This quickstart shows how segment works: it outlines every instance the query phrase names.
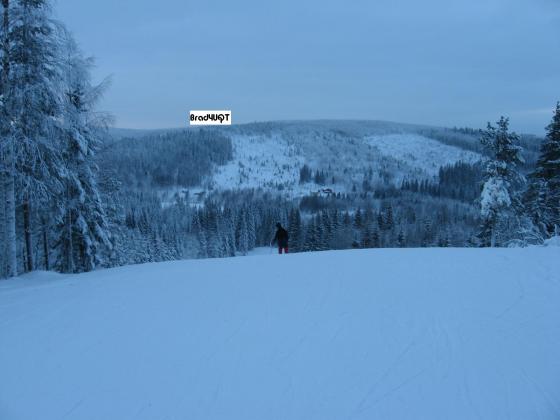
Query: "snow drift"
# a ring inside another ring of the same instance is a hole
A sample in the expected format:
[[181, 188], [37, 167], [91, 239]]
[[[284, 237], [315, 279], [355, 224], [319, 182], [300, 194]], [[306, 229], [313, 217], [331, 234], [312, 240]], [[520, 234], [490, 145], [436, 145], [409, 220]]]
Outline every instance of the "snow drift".
[[442, 249], [342, 251], [282, 256], [268, 255], [218, 260], [183, 261], [123, 267], [79, 275], [40, 273], [0, 282], [0, 418], [9, 420], [60, 419], [440, 419], [551, 419], [560, 417], [560, 260], [557, 247], [520, 249]]

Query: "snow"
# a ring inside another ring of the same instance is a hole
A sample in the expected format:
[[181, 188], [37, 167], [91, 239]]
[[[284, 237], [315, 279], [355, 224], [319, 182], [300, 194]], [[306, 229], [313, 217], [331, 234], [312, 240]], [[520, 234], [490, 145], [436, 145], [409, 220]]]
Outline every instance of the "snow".
[[511, 206], [511, 200], [508, 191], [508, 183], [502, 178], [493, 177], [484, 183], [483, 189], [481, 195], [481, 212], [483, 216], [488, 217], [492, 211], [496, 211], [500, 208]]
[[411, 166], [422, 171], [431, 176], [438, 176], [440, 166], [453, 164], [461, 161], [467, 163], [474, 163], [481, 160], [481, 155], [473, 152], [464, 150], [457, 147], [446, 145], [435, 140], [416, 134], [391, 134], [387, 135], [378, 135], [366, 137], [369, 144], [377, 148], [381, 154], [405, 162]]
[[278, 253], [276, 247], [270, 246], [272, 247], [257, 247], [253, 249], [248, 252], [248, 256], [269, 255], [274, 253]]
[[545, 241], [544, 245], [550, 247], [560, 247], [560, 236], [553, 236]]
[[560, 260], [557, 247], [532, 247], [521, 249], [397, 249], [338, 251], [280, 256], [273, 254], [226, 259], [180, 261], [129, 266], [77, 275], [38, 273], [0, 282], [0, 418], [10, 420], [61, 419], [324, 419], [551, 419], [560, 417]]
[[280, 135], [262, 136], [234, 135], [232, 139], [233, 151], [234, 155], [232, 161], [225, 165], [218, 168], [217, 172], [213, 177], [213, 181], [218, 188], [223, 189], [256, 188], [276, 188], [279, 184], [284, 188], [293, 189], [299, 183], [299, 171], [304, 162], [303, 158], [297, 154], [295, 148], [287, 143]]
[[[325, 127], [310, 127], [303, 123], [296, 129], [292, 126], [284, 127], [280, 126], [269, 132], [252, 131], [248, 126], [242, 133], [226, 132], [232, 139], [233, 159], [223, 166], [218, 166], [213, 174], [204, 181], [204, 188], [220, 190], [258, 188], [274, 191], [289, 198], [296, 198], [314, 193], [323, 188], [329, 188], [336, 192], [350, 192], [354, 184], [361, 185], [365, 174], [373, 170], [372, 183], [385, 186], [389, 183], [399, 186], [404, 178], [424, 179], [437, 177], [440, 167], [458, 162], [474, 163], [481, 160], [481, 155], [417, 134], [404, 132], [386, 133], [388, 127], [380, 126], [373, 131], [379, 134], [355, 135], [340, 129], [330, 130]], [[327, 172], [330, 176], [325, 186], [312, 183], [299, 184], [300, 169], [305, 163], [314, 171], [319, 170]], [[332, 175], [337, 182], [331, 184]]]

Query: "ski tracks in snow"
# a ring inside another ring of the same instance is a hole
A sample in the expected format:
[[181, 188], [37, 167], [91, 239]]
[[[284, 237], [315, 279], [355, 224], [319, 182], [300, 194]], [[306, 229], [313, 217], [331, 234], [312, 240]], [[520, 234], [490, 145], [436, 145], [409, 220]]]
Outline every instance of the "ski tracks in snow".
[[362, 396], [355, 409], [347, 419], [352, 420], [364, 412], [372, 408], [376, 404], [414, 379], [422, 374], [426, 368], [424, 368], [419, 372], [407, 378], [396, 386], [385, 392], [376, 398], [371, 399], [376, 393], [380, 387], [384, 384], [394, 371], [416, 344], [418, 340], [414, 339], [407, 344], [389, 366], [368, 389], [366, 393]]

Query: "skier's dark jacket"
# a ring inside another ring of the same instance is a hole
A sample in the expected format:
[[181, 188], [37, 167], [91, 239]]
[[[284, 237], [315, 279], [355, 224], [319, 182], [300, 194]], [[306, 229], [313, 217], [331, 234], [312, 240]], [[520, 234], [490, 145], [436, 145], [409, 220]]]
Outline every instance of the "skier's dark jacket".
[[282, 227], [280, 225], [277, 230], [273, 240], [275, 242], [279, 245], [277, 246], [280, 247], [284, 248], [288, 246], [288, 240], [289, 236], [287, 231]]

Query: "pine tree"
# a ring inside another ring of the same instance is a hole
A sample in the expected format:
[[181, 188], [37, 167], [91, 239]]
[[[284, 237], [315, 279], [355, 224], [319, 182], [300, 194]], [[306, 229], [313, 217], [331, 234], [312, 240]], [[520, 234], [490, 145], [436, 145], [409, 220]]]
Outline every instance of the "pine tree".
[[371, 244], [371, 247], [374, 248], [379, 248], [380, 246], [380, 239], [379, 230], [376, 228], [373, 229]]
[[358, 208], [355, 213], [354, 216], [354, 220], [353, 224], [355, 229], [360, 230], [363, 226], [362, 213], [361, 209]]
[[253, 249], [257, 244], [257, 236], [256, 232], [257, 230], [257, 226], [255, 214], [255, 210], [252, 206], [248, 206], [246, 210], [247, 223], [248, 245], [249, 250]]
[[194, 214], [192, 225], [192, 229], [196, 236], [198, 243], [198, 253], [197, 258], [208, 258], [208, 243], [206, 231], [203, 222], [203, 212], [198, 212]]
[[433, 241], [433, 232], [432, 223], [430, 219], [426, 218], [424, 221], [423, 227], [422, 240], [422, 247], [428, 247], [432, 245]]
[[369, 224], [366, 224], [362, 234], [361, 247], [364, 248], [371, 248], [372, 246], [372, 236], [371, 229]]
[[300, 177], [299, 182], [300, 184], [305, 183], [311, 181], [312, 176], [312, 172], [310, 168], [305, 164], [304, 164], [300, 170]]
[[330, 216], [331, 220], [331, 227], [332, 231], [331, 236], [332, 238], [330, 248], [333, 249], [341, 249], [340, 239], [341, 227], [341, 222], [340, 215], [337, 209], [333, 209]]
[[222, 234], [223, 248], [223, 255], [228, 257], [232, 257], [236, 255], [236, 243], [235, 226], [235, 222], [232, 210], [229, 208], [225, 208], [221, 220], [220, 230]]
[[1, 40], [2, 64], [0, 82], [0, 151], [2, 159], [0, 163], [0, 173], [5, 203], [4, 234], [6, 241], [5, 247], [6, 259], [6, 276], [12, 277], [17, 275], [16, 201], [15, 194], [16, 159], [15, 152], [15, 140], [12, 129], [13, 110], [10, 98], [12, 94], [11, 77], [11, 24], [12, 18], [10, 0], [2, 0], [2, 28]]
[[314, 222], [316, 237], [316, 241], [315, 250], [320, 251], [327, 250], [326, 225], [325, 227], [324, 222], [320, 214], [317, 214], [314, 218]]
[[402, 248], [406, 247], [406, 237], [403, 229], [401, 225], [397, 238], [397, 243], [398, 247]]
[[322, 242], [322, 249], [325, 250], [332, 249], [332, 244], [334, 235], [333, 232], [333, 227], [331, 218], [327, 210], [323, 210], [321, 213], [321, 217], [322, 235], [323, 235]]
[[517, 145], [519, 138], [515, 133], [509, 132], [509, 120], [503, 117], [497, 122], [497, 129], [489, 123], [487, 129], [482, 136], [481, 141], [487, 152], [489, 157], [486, 167], [486, 178], [480, 198], [482, 222], [479, 234], [479, 239], [482, 246], [503, 246], [515, 239], [519, 239], [523, 209], [519, 195], [519, 191], [524, 180], [516, 167], [524, 162], [520, 154], [522, 148]]
[[380, 230], [384, 230], [385, 228], [385, 220], [382, 212], [380, 212], [377, 217], [377, 223], [378, 227]]
[[[114, 173], [108, 173], [106, 172], [99, 175], [98, 183], [103, 201], [104, 208], [104, 212], [107, 216], [108, 225], [108, 229], [111, 233], [111, 243], [110, 252], [106, 265], [110, 267], [122, 265], [126, 264], [129, 258], [128, 252], [129, 248], [126, 239], [126, 217], [123, 204], [119, 199], [119, 195], [123, 184], [116, 178]], [[44, 256], [48, 261], [48, 254]], [[43, 223], [43, 227], [46, 228], [46, 223]]]
[[[94, 156], [107, 122], [108, 118], [95, 112], [95, 107], [107, 85], [93, 86], [90, 79], [91, 59], [84, 58], [72, 39], [68, 39], [66, 45], [66, 53], [64, 118], [61, 133], [65, 145], [62, 155], [66, 168], [66, 172], [63, 178], [63, 222], [60, 226], [60, 257], [59, 266], [62, 271], [70, 272], [90, 271], [104, 262], [104, 258], [110, 255], [111, 244], [105, 210], [97, 185], [97, 167], [94, 161]], [[161, 238], [156, 232], [152, 232], [152, 243], [157, 252], [157, 260], [167, 259]]]
[[221, 239], [219, 229], [219, 220], [218, 222], [219, 215], [218, 208], [213, 202], [207, 210], [206, 215], [206, 226], [208, 242], [207, 244], [208, 248], [208, 257], [213, 258], [217, 258], [221, 257]]
[[15, 0], [12, 12], [14, 20], [11, 30], [11, 60], [10, 85], [12, 90], [10, 107], [13, 111], [12, 116], [12, 125], [13, 135], [18, 144], [17, 151], [16, 168], [24, 229], [25, 249], [27, 257], [26, 266], [28, 270], [32, 270], [34, 265], [32, 257], [33, 251], [31, 219], [31, 205], [50, 201], [51, 195], [59, 192], [60, 180], [65, 171], [60, 155], [62, 139], [56, 133], [64, 117], [63, 102], [64, 82], [63, 78], [64, 66], [62, 54], [64, 47], [60, 28], [52, 22], [50, 0]]
[[319, 236], [319, 230], [316, 222], [316, 218], [312, 218], [307, 225], [305, 242], [304, 243], [304, 251], [314, 251], [318, 250]]
[[545, 236], [548, 236], [551, 232], [550, 219], [550, 212], [548, 196], [548, 183], [543, 179], [537, 178], [534, 173], [531, 175], [531, 179], [523, 198], [526, 211], [535, 227], [539, 232]]
[[388, 205], [386, 209], [385, 216], [385, 224], [384, 222], [385, 229], [389, 230], [393, 230], [394, 226], [393, 208], [392, 205]]
[[290, 252], [300, 252], [302, 247], [302, 226], [301, 215], [299, 209], [295, 208], [290, 211], [288, 228]]
[[536, 165], [536, 169], [530, 176], [531, 181], [525, 198], [525, 202], [528, 208], [527, 210], [534, 223], [541, 231], [544, 235], [549, 236], [553, 235], [560, 226], [560, 102], [558, 102], [556, 108], [552, 121], [547, 127], [547, 133], [544, 141], [541, 147], [541, 153]]
[[242, 255], [246, 255], [249, 249], [248, 228], [246, 212], [242, 209], [239, 214], [238, 218], [237, 235], [237, 249]]

